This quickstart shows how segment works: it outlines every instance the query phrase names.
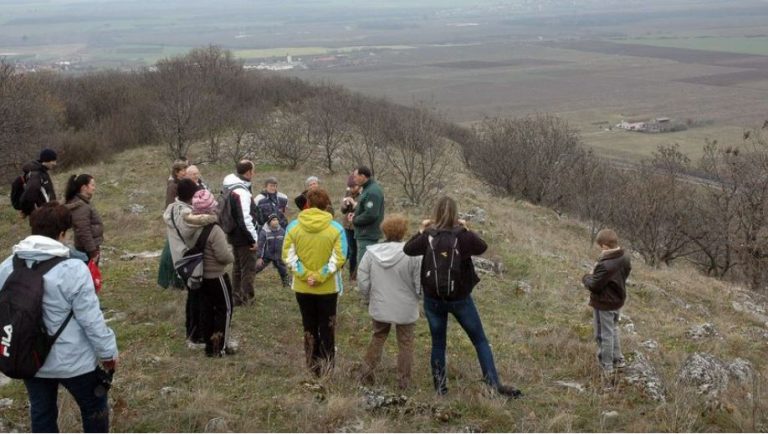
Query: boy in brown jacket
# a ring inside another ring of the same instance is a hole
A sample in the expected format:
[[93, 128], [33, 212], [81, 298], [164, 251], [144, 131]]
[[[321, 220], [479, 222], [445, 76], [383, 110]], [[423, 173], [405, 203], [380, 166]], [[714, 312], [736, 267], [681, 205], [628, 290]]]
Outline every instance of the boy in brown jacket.
[[[618, 244], [617, 234], [613, 230], [603, 229], [597, 234], [596, 243], [601, 248], [601, 253], [592, 274], [583, 275], [582, 282], [590, 292], [590, 298], [589, 305], [594, 308], [594, 316], [595, 336], [598, 347], [597, 355], [604, 379], [612, 379], [614, 370], [624, 368], [625, 360], [621, 351], [618, 324], [620, 316], [620, 310], [626, 301], [626, 281], [631, 271], [630, 258]], [[609, 382], [605, 387], [611, 387]]]

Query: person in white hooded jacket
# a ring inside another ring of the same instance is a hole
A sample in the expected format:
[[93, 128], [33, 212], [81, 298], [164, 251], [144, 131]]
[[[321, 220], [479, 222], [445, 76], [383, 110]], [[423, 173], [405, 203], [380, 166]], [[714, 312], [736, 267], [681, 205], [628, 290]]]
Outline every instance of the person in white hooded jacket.
[[222, 192], [227, 195], [231, 206], [232, 218], [237, 223], [233, 231], [227, 234], [228, 241], [232, 246], [235, 259], [232, 270], [233, 296], [235, 306], [248, 305], [255, 296], [254, 287], [258, 244], [258, 209], [252, 195], [251, 188], [251, 181], [254, 175], [254, 163], [244, 159], [236, 165], [236, 173], [227, 175], [224, 179]]
[[82, 260], [70, 257], [70, 249], [62, 243], [66, 232], [72, 225], [70, 212], [66, 207], [55, 202], [51, 202], [36, 209], [30, 216], [31, 235], [12, 247], [13, 255], [0, 264], [0, 289], [12, 273], [14, 256], [24, 260], [27, 266], [54, 258], [70, 258], [57, 264], [43, 276], [43, 321], [49, 335], [53, 335], [64, 323], [70, 312], [74, 313], [72, 319], [67, 323], [35, 377], [24, 381], [30, 400], [31, 428], [33, 432], [58, 432], [57, 419], [58, 415], [57, 398], [59, 384], [63, 385], [74, 397], [81, 411], [83, 430], [87, 432], [109, 432], [109, 411], [107, 394], [96, 396], [95, 388], [100, 382], [97, 370], [99, 362], [108, 370], [115, 371], [118, 357], [118, 350], [114, 333], [107, 325], [102, 314], [90, 272]]
[[403, 239], [408, 227], [407, 219], [398, 213], [386, 217], [380, 226], [387, 241], [369, 246], [357, 270], [357, 283], [363, 302], [367, 304], [372, 320], [373, 336], [366, 352], [362, 379], [364, 383], [372, 384], [375, 380], [374, 371], [380, 361], [383, 347], [393, 323], [396, 328], [398, 351], [398, 385], [403, 390], [410, 386], [413, 357], [414, 327], [419, 315], [419, 307], [421, 294], [420, 277], [421, 257], [408, 257], [403, 251]]

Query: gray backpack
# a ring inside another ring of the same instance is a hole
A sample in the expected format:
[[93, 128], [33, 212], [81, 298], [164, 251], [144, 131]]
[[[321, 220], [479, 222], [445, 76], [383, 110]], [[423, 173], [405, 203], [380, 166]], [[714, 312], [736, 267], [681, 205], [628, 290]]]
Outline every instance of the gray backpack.
[[237, 185], [230, 188], [223, 188], [218, 201], [218, 208], [217, 212], [219, 225], [225, 233], [229, 235], [236, 229], [238, 225], [233, 213], [231, 201], [232, 201], [232, 192], [239, 188], [245, 189], [241, 186]]

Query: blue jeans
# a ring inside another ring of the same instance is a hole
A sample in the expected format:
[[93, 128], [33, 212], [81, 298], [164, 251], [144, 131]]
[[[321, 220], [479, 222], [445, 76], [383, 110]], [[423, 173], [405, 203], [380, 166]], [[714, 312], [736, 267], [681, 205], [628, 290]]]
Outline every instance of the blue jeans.
[[475, 348], [485, 382], [492, 387], [498, 387], [500, 383], [494, 362], [491, 348], [485, 335], [479, 314], [471, 297], [456, 301], [447, 301], [431, 298], [424, 295], [424, 310], [429, 326], [432, 340], [431, 361], [431, 367], [435, 388], [438, 393], [447, 393], [446, 376], [446, 341], [448, 318], [448, 312], [453, 315], [467, 334]]
[[84, 432], [89, 433], [109, 432], [109, 412], [107, 395], [98, 398], [94, 393], [94, 389], [98, 383], [96, 371], [71, 378], [61, 379], [35, 378], [24, 380], [29, 395], [32, 432], [48, 432], [59, 433], [57, 422], [58, 414], [57, 400], [59, 383], [63, 385], [74, 398], [80, 409]]

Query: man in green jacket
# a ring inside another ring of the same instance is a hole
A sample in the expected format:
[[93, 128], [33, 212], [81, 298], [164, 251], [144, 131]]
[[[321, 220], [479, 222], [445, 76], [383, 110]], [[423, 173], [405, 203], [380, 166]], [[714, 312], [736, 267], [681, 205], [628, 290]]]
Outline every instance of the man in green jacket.
[[378, 183], [373, 179], [371, 170], [365, 166], [359, 166], [353, 173], [356, 184], [362, 187], [362, 192], [359, 197], [355, 209], [354, 215], [351, 219], [354, 226], [355, 234], [355, 238], [357, 245], [357, 263], [360, 263], [369, 245], [376, 244], [381, 237], [381, 233], [380, 226], [384, 217], [384, 195]]

